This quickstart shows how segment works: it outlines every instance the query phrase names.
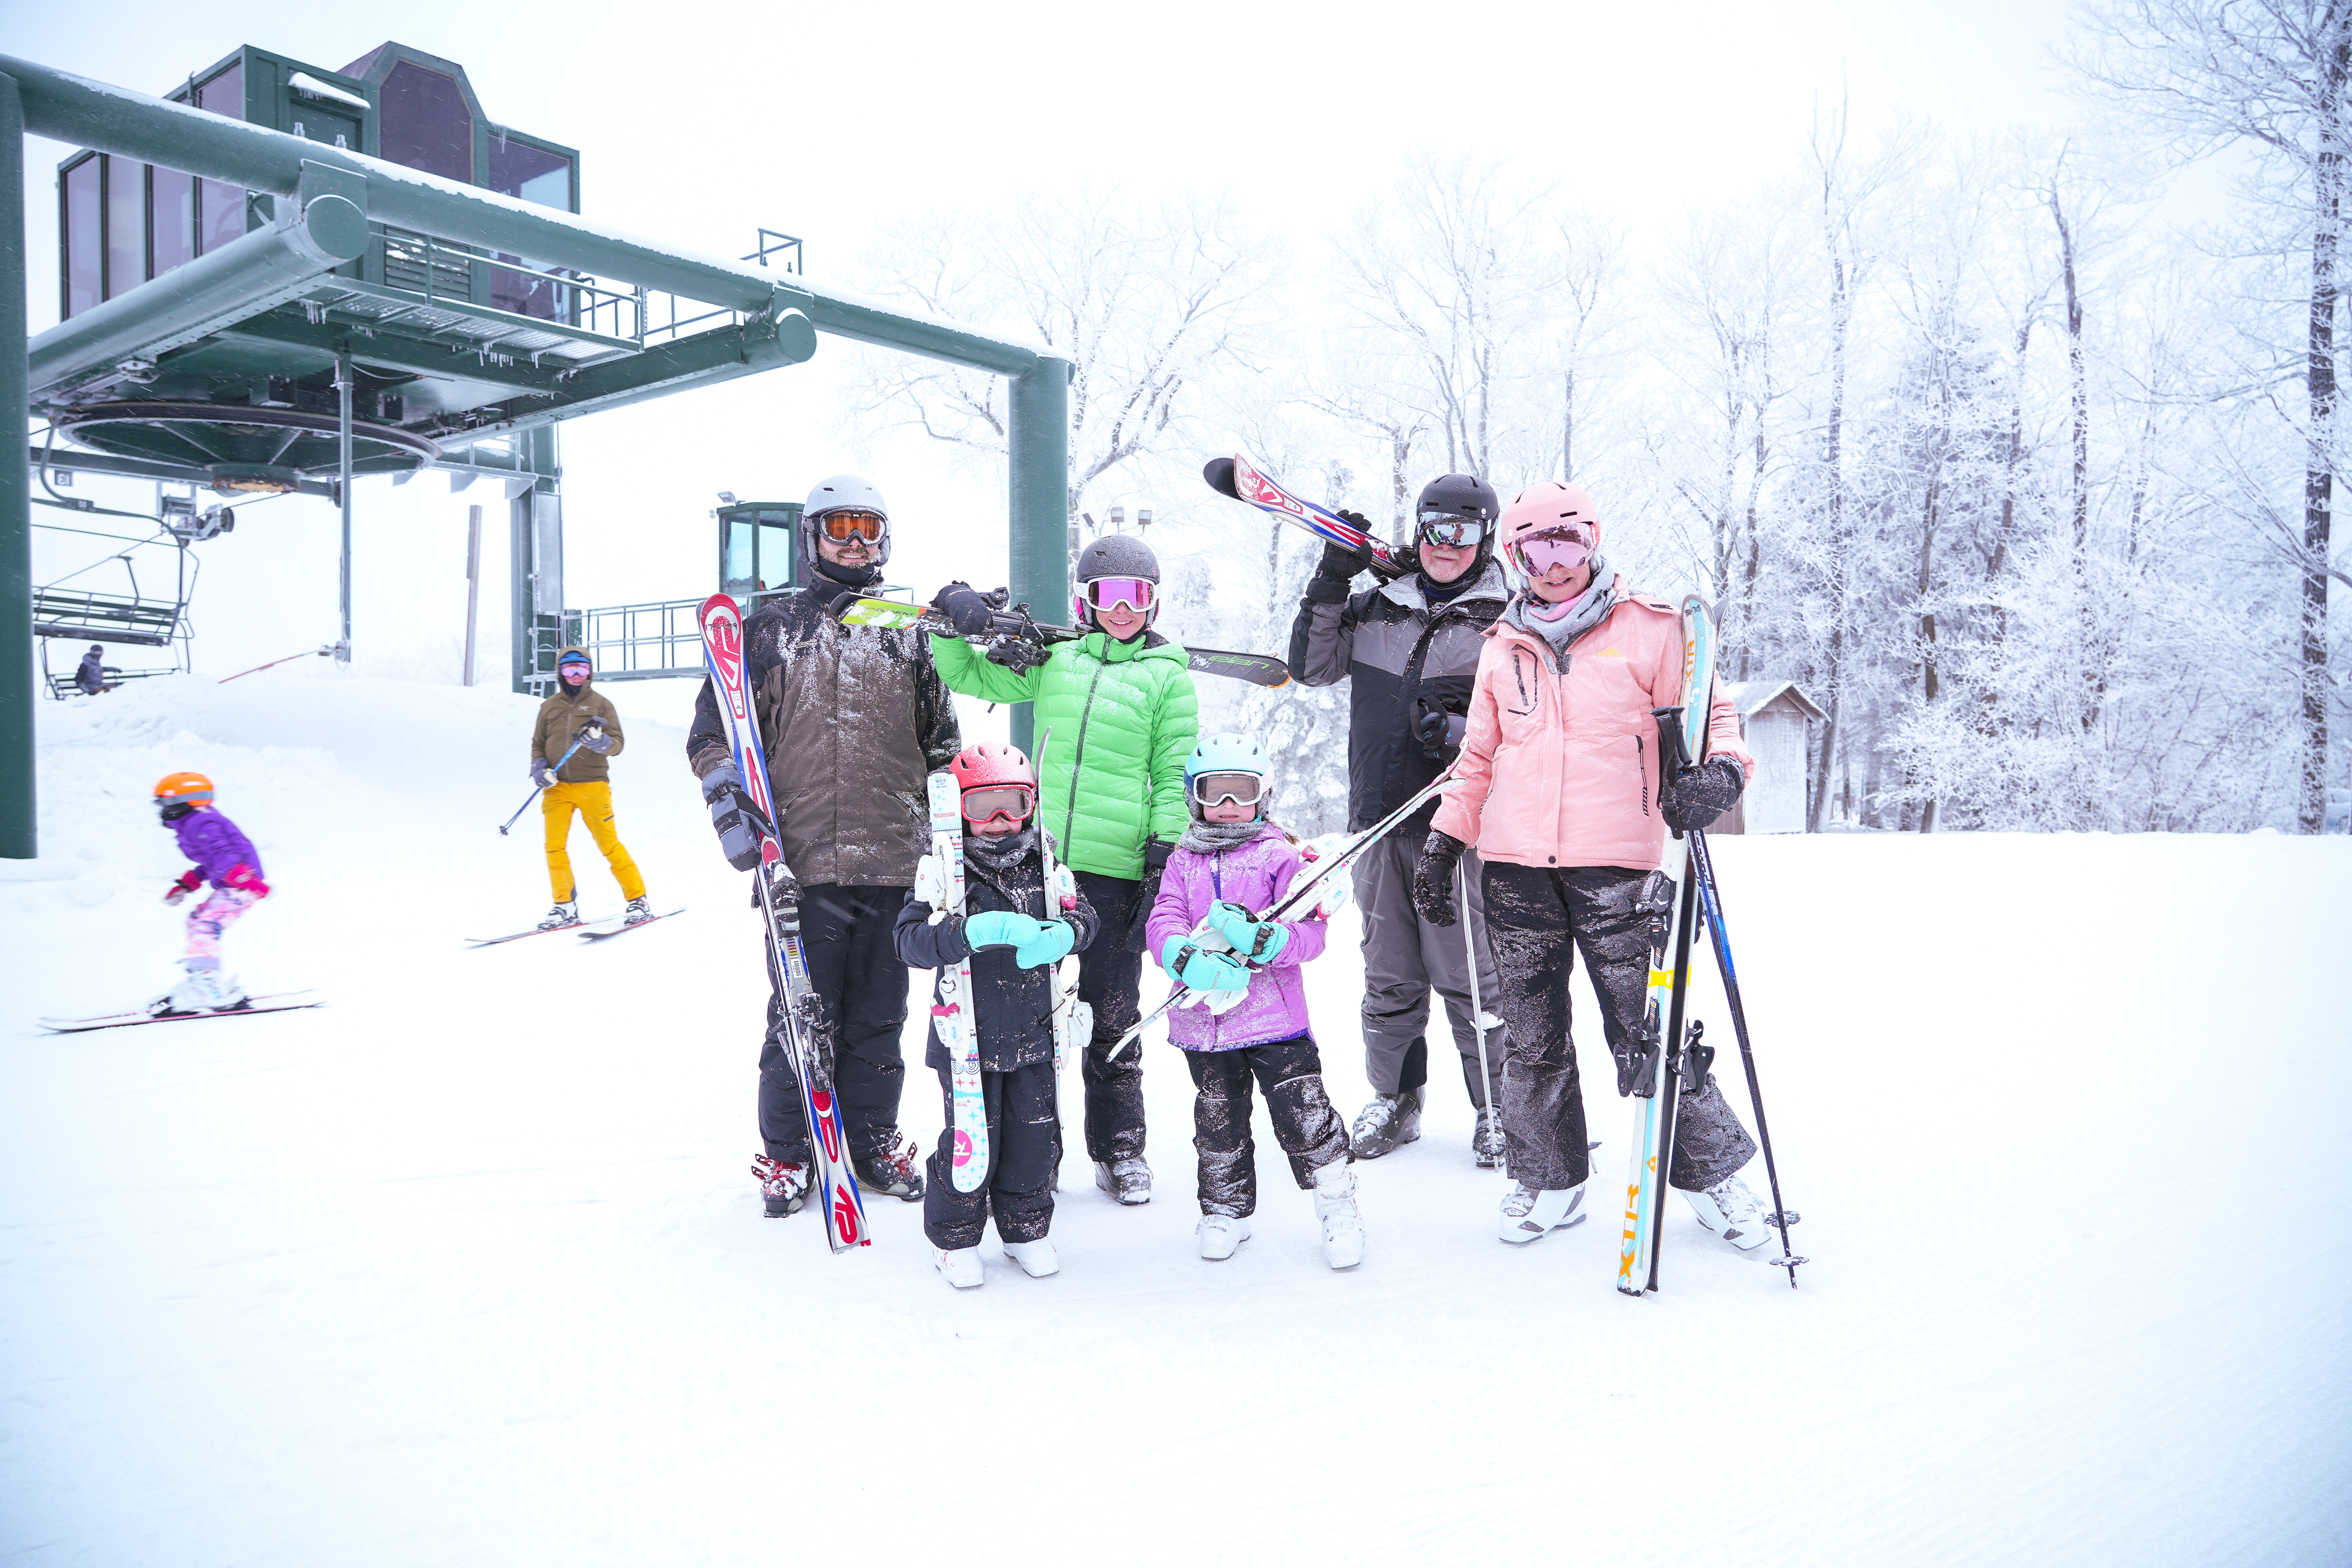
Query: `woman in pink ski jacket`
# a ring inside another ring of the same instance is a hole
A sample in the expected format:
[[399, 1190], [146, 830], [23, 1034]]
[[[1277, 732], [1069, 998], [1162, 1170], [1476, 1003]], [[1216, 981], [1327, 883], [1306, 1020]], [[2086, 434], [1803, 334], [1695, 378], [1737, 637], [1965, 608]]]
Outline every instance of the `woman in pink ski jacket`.
[[[1415, 908], [1434, 925], [1454, 923], [1455, 868], [1466, 846], [1475, 845], [1507, 1038], [1501, 1118], [1514, 1190], [1505, 1198], [1497, 1235], [1517, 1244], [1580, 1221], [1589, 1165], [1585, 1117], [1570, 1024], [1569, 985], [1576, 950], [1582, 951], [1602, 1005], [1604, 1037], [1618, 1065], [1620, 1094], [1628, 1092], [1645, 1007], [1651, 930], [1672, 908], [1672, 883], [1660, 868], [1667, 828], [1704, 828], [1738, 799], [1754, 765], [1739, 737], [1736, 712], [1718, 685], [1712, 692], [1706, 762], [1692, 773], [1661, 784], [1654, 709], [1680, 704], [1684, 653], [1678, 613], [1667, 602], [1633, 592], [1600, 554], [1601, 521], [1580, 488], [1549, 480], [1526, 489], [1503, 511], [1498, 534], [1507, 555], [1529, 582], [1486, 634], [1456, 773], [1467, 784], [1443, 798], [1415, 877]], [[1669, 1176], [1712, 1229], [1745, 1247], [1765, 1239], [1752, 1196], [1735, 1175], [1756, 1150], [1712, 1079], [1683, 1100]]]

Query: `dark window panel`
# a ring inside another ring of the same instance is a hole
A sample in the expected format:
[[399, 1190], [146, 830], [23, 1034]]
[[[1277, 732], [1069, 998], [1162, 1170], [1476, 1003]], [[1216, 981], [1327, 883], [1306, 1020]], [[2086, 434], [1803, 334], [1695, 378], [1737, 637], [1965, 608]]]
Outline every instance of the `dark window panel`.
[[[487, 268], [489, 295], [488, 303], [495, 308], [546, 321], [569, 321], [569, 290], [544, 279], [500, 267]], [[538, 269], [540, 264], [527, 261], [509, 253], [498, 253], [497, 260], [513, 265]]]
[[243, 68], [241, 61], [225, 68], [197, 88], [196, 108], [241, 121], [245, 116]]
[[533, 203], [568, 211], [572, 209], [572, 168], [568, 157], [494, 133], [488, 138], [488, 184], [490, 189]]
[[158, 277], [189, 261], [195, 255], [194, 201], [194, 180], [184, 172], [157, 167], [152, 169], [150, 211], [151, 276]]
[[66, 247], [64, 315], [70, 317], [96, 306], [103, 298], [102, 279], [103, 237], [100, 157], [93, 154], [68, 170], [64, 177]]
[[237, 186], [209, 180], [200, 181], [200, 220], [202, 227], [202, 252], [208, 255], [246, 234], [246, 193]]
[[467, 184], [473, 184], [472, 126], [463, 90], [454, 78], [404, 60], [393, 68], [379, 90], [379, 154], [388, 161]]
[[104, 159], [107, 210], [107, 293], [110, 298], [126, 293], [146, 280], [145, 165], [110, 155]]

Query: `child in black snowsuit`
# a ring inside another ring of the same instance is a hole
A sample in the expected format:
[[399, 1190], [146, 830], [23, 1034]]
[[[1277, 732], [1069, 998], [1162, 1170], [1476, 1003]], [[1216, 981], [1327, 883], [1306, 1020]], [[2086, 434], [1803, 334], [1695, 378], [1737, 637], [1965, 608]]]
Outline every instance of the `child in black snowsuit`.
[[1053, 1213], [1053, 1184], [1061, 1152], [1055, 1079], [1056, 1028], [1073, 1029], [1057, 973], [1061, 959], [1093, 941], [1099, 922], [1069, 872], [1056, 861], [1050, 888], [1034, 815], [1036, 778], [1025, 756], [1013, 747], [989, 742], [961, 752], [949, 768], [959, 784], [964, 828], [964, 885], [961, 914], [940, 914], [948, 899], [937, 855], [928, 857], [894, 926], [895, 951], [909, 967], [947, 970], [968, 958], [987, 1132], [986, 1175], [971, 1191], [960, 1191], [953, 1068], [940, 1033], [942, 991], [937, 982], [926, 1061], [940, 1075], [947, 1123], [929, 1163], [924, 1197], [924, 1233], [938, 1251], [937, 1268], [959, 1289], [983, 1283], [978, 1247], [992, 1211], [1007, 1255], [1033, 1278], [1056, 1273], [1059, 1265], [1047, 1235]]

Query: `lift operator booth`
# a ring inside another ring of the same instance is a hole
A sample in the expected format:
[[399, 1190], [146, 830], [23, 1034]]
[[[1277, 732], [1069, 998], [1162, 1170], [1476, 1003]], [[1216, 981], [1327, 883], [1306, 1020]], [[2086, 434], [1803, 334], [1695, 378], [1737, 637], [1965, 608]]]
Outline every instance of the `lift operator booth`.
[[[1007, 376], [1011, 580], [1015, 597], [1048, 606], [1066, 601], [1068, 363], [1034, 344], [842, 295], [769, 260], [796, 261], [798, 242], [768, 245], [736, 263], [663, 249], [583, 217], [579, 155], [563, 144], [490, 121], [461, 66], [389, 42], [337, 71], [247, 46], [156, 98], [0, 55], [0, 416], [46, 417], [49, 426], [0, 489], [0, 858], [36, 855], [30, 486], [37, 471], [76, 470], [201, 485], [226, 498], [299, 490], [338, 501], [342, 526], [341, 649], [351, 643], [350, 548], [357, 479], [445, 470], [455, 488], [491, 479], [509, 500], [513, 689], [542, 689], [564, 635], [562, 492], [553, 431], [561, 420], [808, 360], [828, 333]], [[25, 202], [21, 138], [28, 133], [79, 148], [59, 168], [60, 323], [26, 342]], [[792, 564], [786, 505], [745, 505], [721, 522], [721, 580], [786, 585]], [[1013, 732], [1027, 745], [1030, 716], [1021, 710]]]

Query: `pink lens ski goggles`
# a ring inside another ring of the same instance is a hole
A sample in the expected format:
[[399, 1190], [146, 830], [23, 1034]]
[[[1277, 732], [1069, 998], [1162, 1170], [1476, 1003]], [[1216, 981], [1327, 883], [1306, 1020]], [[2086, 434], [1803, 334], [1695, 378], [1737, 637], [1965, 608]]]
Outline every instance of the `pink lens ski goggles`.
[[1156, 585], [1148, 579], [1128, 576], [1112, 576], [1089, 580], [1081, 585], [1079, 595], [1081, 605], [1099, 611], [1122, 604], [1137, 614], [1148, 614], [1156, 601]]
[[1530, 577], [1543, 577], [1558, 565], [1573, 572], [1585, 564], [1591, 553], [1590, 539], [1580, 530], [1556, 528], [1519, 541], [1514, 548], [1522, 567]]

